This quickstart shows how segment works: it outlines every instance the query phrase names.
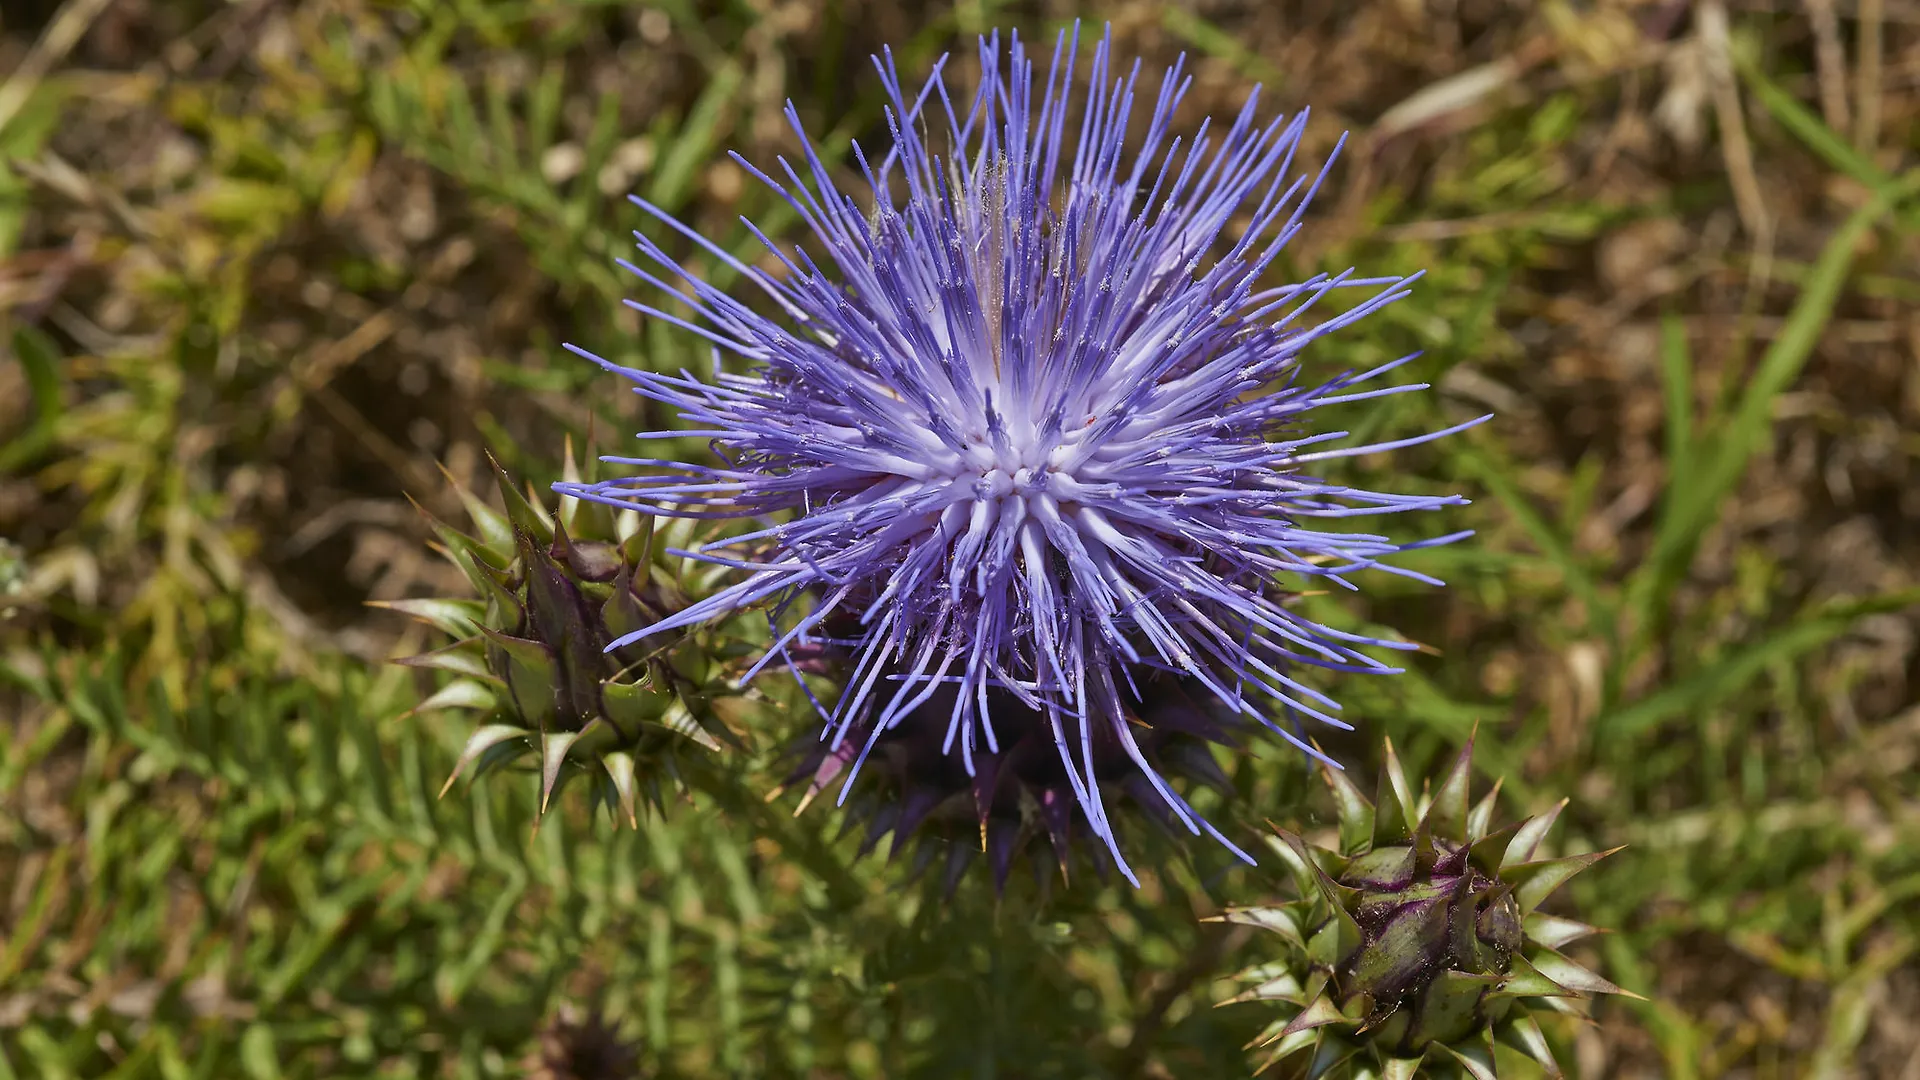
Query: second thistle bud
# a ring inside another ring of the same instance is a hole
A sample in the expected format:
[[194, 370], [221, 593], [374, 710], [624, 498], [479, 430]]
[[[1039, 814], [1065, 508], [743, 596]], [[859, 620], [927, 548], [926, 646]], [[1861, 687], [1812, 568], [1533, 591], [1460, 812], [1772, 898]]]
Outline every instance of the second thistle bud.
[[1594, 928], [1543, 913], [1539, 905], [1562, 884], [1611, 851], [1535, 861], [1534, 855], [1560, 809], [1497, 829], [1490, 827], [1498, 788], [1474, 805], [1468, 793], [1471, 739], [1439, 786], [1416, 800], [1390, 743], [1376, 801], [1370, 802], [1341, 771], [1323, 770], [1339, 813], [1338, 849], [1310, 848], [1301, 837], [1279, 829], [1275, 849], [1287, 863], [1301, 898], [1275, 906], [1231, 909], [1218, 919], [1273, 930], [1288, 942], [1289, 959], [1241, 973], [1249, 988], [1232, 1001], [1269, 1001], [1284, 1009], [1258, 1042], [1272, 1048], [1262, 1068], [1289, 1064], [1298, 1075], [1321, 1077], [1346, 1064], [1352, 1075], [1410, 1078], [1434, 1066], [1453, 1067], [1479, 1080], [1493, 1077], [1492, 1037], [1508, 1042], [1557, 1072], [1551, 1050], [1528, 1007], [1625, 992], [1559, 953], [1557, 948], [1594, 932]]
[[[699, 640], [686, 633], [670, 632], [629, 647], [607, 651], [615, 638], [668, 617], [687, 606], [684, 586], [655, 559], [652, 518], [568, 499], [557, 514], [516, 489], [497, 464], [493, 465], [505, 515], [457, 484], [474, 536], [429, 517], [440, 548], [469, 579], [482, 598], [410, 600], [381, 605], [413, 615], [456, 637], [450, 646], [403, 660], [406, 665], [451, 671], [459, 676], [421, 706], [485, 710], [489, 720], [469, 736], [447, 786], [464, 772], [478, 774], [530, 754], [538, 757], [542, 814], [558, 788], [573, 775], [591, 774], [600, 798], [622, 819], [635, 823], [640, 801], [657, 805], [678, 780], [677, 756], [685, 747], [719, 750], [726, 731], [708, 707], [714, 666]], [[578, 473], [568, 449], [568, 473]]]

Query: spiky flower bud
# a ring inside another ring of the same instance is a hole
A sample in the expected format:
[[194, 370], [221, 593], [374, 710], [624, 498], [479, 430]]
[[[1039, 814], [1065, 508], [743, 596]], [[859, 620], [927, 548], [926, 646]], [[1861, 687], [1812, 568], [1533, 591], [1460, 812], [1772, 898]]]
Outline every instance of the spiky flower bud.
[[1534, 861], [1535, 852], [1565, 803], [1538, 817], [1490, 829], [1499, 785], [1476, 805], [1468, 797], [1472, 738], [1439, 786], [1415, 799], [1390, 742], [1376, 802], [1370, 802], [1339, 769], [1322, 769], [1339, 811], [1338, 850], [1311, 847], [1299, 836], [1277, 828], [1275, 849], [1290, 868], [1301, 899], [1273, 906], [1230, 909], [1215, 919], [1272, 930], [1287, 942], [1288, 958], [1240, 973], [1249, 988], [1229, 1002], [1265, 1001], [1285, 1009], [1255, 1044], [1272, 1047], [1260, 1070], [1285, 1062], [1299, 1076], [1323, 1077], [1344, 1066], [1352, 1077], [1410, 1078], [1432, 1063], [1484, 1080], [1494, 1077], [1491, 1038], [1518, 1047], [1557, 1075], [1553, 1054], [1529, 1009], [1540, 1006], [1573, 1012], [1573, 1002], [1591, 995], [1626, 992], [1556, 951], [1596, 929], [1538, 910], [1548, 894], [1611, 851]]
[[[609, 643], [684, 608], [689, 603], [667, 560], [656, 558], [651, 518], [566, 498], [555, 516], [530, 491], [522, 495], [495, 462], [493, 469], [507, 513], [502, 515], [460, 484], [453, 484], [477, 535], [468, 535], [427, 514], [441, 550], [470, 580], [483, 599], [436, 598], [375, 604], [417, 617], [456, 638], [452, 645], [399, 661], [405, 665], [451, 671], [458, 676], [419, 708], [466, 708], [489, 712], [489, 720], [470, 735], [442, 795], [464, 771], [477, 775], [530, 754], [539, 756], [541, 814], [564, 781], [580, 772], [596, 775], [598, 796], [621, 818], [635, 824], [640, 800], [659, 807], [666, 789], [678, 780], [677, 755], [690, 744], [718, 751], [727, 732], [711, 711], [712, 650], [687, 632], [609, 650]], [[568, 476], [578, 475], [569, 443]]]

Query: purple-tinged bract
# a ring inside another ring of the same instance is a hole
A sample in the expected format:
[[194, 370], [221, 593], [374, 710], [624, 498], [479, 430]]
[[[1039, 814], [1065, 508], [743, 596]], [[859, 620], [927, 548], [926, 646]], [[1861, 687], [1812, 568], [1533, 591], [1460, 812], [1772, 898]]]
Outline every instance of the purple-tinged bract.
[[[647, 471], [637, 478], [555, 486], [564, 493], [663, 515], [759, 519], [760, 528], [694, 555], [740, 568], [744, 579], [634, 636], [670, 630], [763, 602], [775, 605], [781, 631], [767, 657], [777, 661], [835, 614], [858, 617], [857, 659], [822, 736], [836, 746], [857, 726], [868, 742], [901, 721], [942, 726], [942, 744], [964, 762], [1005, 739], [987, 702], [1004, 689], [1045, 725], [1090, 824], [1120, 858], [1093, 773], [1093, 732], [1101, 728], [1163, 790], [1130, 731], [1123, 702], [1141, 668], [1175, 672], [1309, 752], [1291, 713], [1333, 722], [1334, 703], [1288, 674], [1295, 664], [1369, 673], [1395, 670], [1360, 647], [1408, 647], [1327, 628], [1287, 608], [1279, 574], [1350, 586], [1348, 577], [1416, 544], [1314, 527], [1319, 520], [1438, 507], [1464, 500], [1358, 491], [1308, 476], [1314, 462], [1403, 444], [1325, 449], [1344, 432], [1312, 432], [1302, 424], [1311, 409], [1420, 387], [1364, 385], [1402, 361], [1309, 387], [1296, 381], [1302, 350], [1403, 295], [1410, 278], [1318, 277], [1286, 287], [1261, 287], [1322, 179], [1293, 173], [1306, 115], [1260, 120], [1254, 95], [1224, 132], [1203, 124], [1190, 143], [1172, 134], [1172, 115], [1191, 81], [1177, 64], [1159, 83], [1144, 130], [1128, 130], [1144, 87], [1138, 64], [1120, 75], [1106, 39], [1094, 51], [1085, 99], [1075, 111], [1077, 39], [1062, 38], [1042, 79], [1016, 37], [1005, 52], [997, 35], [980, 43], [980, 90], [956, 100], [938, 73], [911, 99], [890, 59], [879, 62], [893, 147], [877, 161], [852, 148], [866, 190], [844, 194], [788, 109], [806, 160], [771, 175], [740, 162], [790, 204], [813, 233], [814, 250], [775, 251], [785, 273], [772, 275], [740, 262], [654, 206], [635, 201], [763, 292], [778, 310], [767, 315], [691, 275], [651, 239], [637, 236], [646, 265], [621, 264], [695, 312], [695, 321], [631, 300], [634, 308], [688, 329], [716, 346], [712, 378], [631, 369], [589, 356], [677, 412], [692, 430], [642, 436], [706, 435], [724, 461], [714, 466], [650, 458], [605, 458]], [[1315, 322], [1313, 308], [1334, 288], [1374, 287], [1365, 303]], [[722, 351], [746, 362], [744, 371], [721, 371]]]
[[[797, 740], [788, 756], [794, 764], [784, 786], [800, 790], [797, 815], [862, 756], [865, 760], [859, 787], [845, 804], [841, 833], [862, 830], [862, 857], [890, 834], [889, 863], [910, 850], [909, 881], [941, 862], [943, 889], [950, 894], [978, 856], [990, 867], [995, 890], [1003, 890], [1016, 863], [1027, 863], [1044, 894], [1051, 864], [1068, 881], [1074, 863], [1087, 863], [1104, 878], [1109, 862], [1105, 846], [1083, 846], [1089, 822], [1073, 790], [1076, 773], [1054, 748], [1045, 717], [1027, 709], [1003, 689], [988, 694], [1000, 744], [996, 751], [977, 746], [969, 762], [943, 748], [942, 725], [905, 721], [878, 736], [869, 752], [861, 725], [837, 748], [810, 738]], [[1128, 703], [1134, 747], [1150, 764], [1145, 770], [1130, 761], [1111, 725], [1094, 725], [1089, 746], [1103, 802], [1122, 840], [1139, 834], [1126, 831], [1135, 823], [1172, 835], [1188, 805], [1163, 798], [1164, 781], [1230, 794], [1233, 784], [1214, 757], [1212, 746], [1232, 748], [1245, 723], [1186, 695], [1181, 679], [1155, 672], [1139, 682], [1139, 700]], [[922, 709], [950, 713], [954, 685], [946, 685]], [[1245, 857], [1227, 838], [1214, 834], [1228, 849]], [[1157, 791], [1150, 772], [1163, 781]], [[1130, 853], [1143, 854], [1137, 840]]]

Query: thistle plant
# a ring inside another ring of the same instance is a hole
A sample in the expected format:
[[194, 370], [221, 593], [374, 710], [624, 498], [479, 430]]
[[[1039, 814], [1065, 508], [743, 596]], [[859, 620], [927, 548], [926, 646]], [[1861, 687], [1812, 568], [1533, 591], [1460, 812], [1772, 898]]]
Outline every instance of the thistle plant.
[[1270, 930], [1285, 942], [1286, 958], [1251, 968], [1236, 977], [1249, 988], [1225, 1004], [1259, 1000], [1283, 1009], [1255, 1044], [1272, 1047], [1260, 1069], [1289, 1065], [1288, 1075], [1409, 1078], [1438, 1068], [1488, 1080], [1494, 1076], [1493, 1039], [1516, 1046], [1557, 1076], [1555, 1058], [1531, 1010], [1542, 1007], [1570, 1013], [1588, 995], [1626, 993], [1557, 951], [1597, 930], [1539, 909], [1558, 887], [1612, 851], [1535, 860], [1538, 847], [1563, 807], [1498, 829], [1491, 828], [1499, 784], [1475, 805], [1468, 784], [1473, 746], [1471, 737], [1436, 790], [1415, 797], [1389, 741], [1376, 801], [1370, 802], [1340, 769], [1321, 769], [1338, 810], [1337, 848], [1310, 847], [1300, 836], [1276, 826], [1276, 849], [1291, 872], [1299, 898], [1272, 906], [1231, 909], [1214, 919]]
[[[1256, 93], [1223, 132], [1204, 124], [1190, 144], [1172, 134], [1173, 117], [1191, 81], [1178, 63], [1160, 80], [1145, 127], [1130, 136], [1140, 66], [1122, 72], [1105, 38], [1093, 52], [1085, 100], [1072, 120], [1078, 35], [1059, 38], [1044, 82], [1020, 41], [981, 40], [979, 90], [957, 101], [939, 72], [911, 95], [889, 58], [875, 62], [887, 94], [891, 147], [877, 159], [853, 147], [865, 193], [846, 194], [788, 107], [805, 161], [766, 172], [735, 158], [797, 212], [818, 251], [785, 251], [761, 234], [781, 273], [747, 265], [644, 199], [633, 201], [766, 297], [765, 313], [697, 277], [650, 237], [636, 233], [641, 261], [621, 264], [672, 303], [628, 303], [713, 345], [712, 374], [647, 372], [578, 351], [677, 414], [688, 429], [642, 433], [642, 438], [705, 436], [723, 460], [714, 464], [647, 457], [606, 457], [641, 474], [555, 488], [581, 499], [663, 516], [752, 520], [749, 529], [687, 555], [741, 571], [741, 580], [612, 641], [615, 649], [754, 606], [769, 605], [777, 625], [764, 665], [815, 639], [828, 618], [855, 616], [852, 668], [821, 732], [830, 753], [857, 739], [840, 800], [878, 744], [903, 723], [923, 727], [972, 775], [982, 757], [1037, 740], [1050, 746], [1083, 819], [1131, 880], [1098, 775], [1103, 756], [1135, 768], [1190, 833], [1204, 827], [1167, 785], [1129, 724], [1141, 679], [1167, 672], [1309, 753], [1319, 753], [1294, 730], [1300, 716], [1340, 725], [1333, 700], [1295, 679], [1301, 665], [1346, 672], [1397, 671], [1366, 649], [1414, 646], [1325, 627], [1292, 608], [1280, 576], [1349, 588], [1358, 571], [1388, 567], [1391, 555], [1465, 534], [1411, 542], [1317, 527], [1325, 519], [1433, 509], [1464, 499], [1363, 491], [1310, 475], [1317, 462], [1432, 439], [1338, 448], [1306, 422], [1314, 409], [1419, 388], [1371, 384], [1409, 358], [1316, 383], [1300, 378], [1308, 347], [1404, 295], [1411, 278], [1357, 278], [1351, 271], [1283, 286], [1264, 285], [1327, 174], [1294, 175], [1307, 115], [1260, 120]], [[1322, 301], [1355, 285], [1375, 290], [1356, 306], [1316, 319]]]
[[[477, 775], [532, 754], [538, 762], [542, 815], [563, 782], [582, 773], [593, 775], [596, 794], [619, 819], [635, 824], [640, 803], [658, 806], [681, 783], [680, 754], [719, 751], [728, 732], [709, 706], [719, 687], [713, 648], [683, 632], [638, 642], [631, 633], [688, 606], [684, 585], [656, 555], [652, 518], [565, 498], [557, 515], [516, 488], [496, 463], [492, 467], [506, 514], [494, 510], [464, 486], [453, 484], [477, 535], [470, 535], [427, 515], [441, 551], [466, 575], [481, 597], [407, 600], [375, 604], [412, 615], [457, 639], [451, 645], [399, 661], [410, 666], [450, 671], [459, 676], [419, 707], [480, 710], [489, 720], [470, 734], [441, 795], [465, 772]], [[567, 473], [578, 474], [569, 444]]]

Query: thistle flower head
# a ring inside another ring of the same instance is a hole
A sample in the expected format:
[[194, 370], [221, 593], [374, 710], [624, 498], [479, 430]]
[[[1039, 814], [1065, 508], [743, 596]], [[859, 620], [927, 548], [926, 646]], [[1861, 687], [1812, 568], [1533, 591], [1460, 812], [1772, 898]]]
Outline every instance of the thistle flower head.
[[1284, 958], [1239, 973], [1246, 990], [1222, 1005], [1258, 1000], [1282, 1011], [1253, 1044], [1269, 1048], [1261, 1071], [1280, 1064], [1287, 1076], [1409, 1079], [1427, 1075], [1460, 1075], [1477, 1080], [1495, 1080], [1493, 1041], [1503, 1042], [1531, 1056], [1553, 1077], [1561, 1073], [1533, 1012], [1546, 1009], [1577, 1014], [1584, 998], [1627, 992], [1563, 955], [1559, 948], [1597, 932], [1596, 928], [1539, 910], [1554, 890], [1613, 851], [1535, 859], [1564, 802], [1539, 816], [1496, 829], [1492, 824], [1500, 785], [1476, 803], [1470, 799], [1471, 737], [1441, 781], [1415, 795], [1389, 741], [1376, 799], [1370, 802], [1343, 772], [1323, 769], [1338, 814], [1337, 849], [1310, 847], [1302, 837], [1276, 828], [1276, 851], [1289, 868], [1297, 898], [1269, 906], [1231, 908], [1213, 920], [1270, 930], [1286, 944]]
[[[1367, 385], [1402, 361], [1312, 386], [1296, 379], [1303, 349], [1402, 295], [1408, 278], [1356, 279], [1350, 272], [1277, 288], [1261, 285], [1324, 177], [1294, 174], [1306, 114], [1262, 121], [1253, 96], [1225, 129], [1205, 124], [1190, 142], [1173, 135], [1173, 115], [1191, 81], [1178, 64], [1152, 89], [1099, 42], [1077, 111], [1077, 34], [1059, 39], [1044, 77], [1019, 42], [981, 41], [979, 90], [956, 96], [937, 71], [916, 95], [878, 58], [892, 147], [878, 161], [852, 148], [866, 191], [845, 194], [788, 109], [805, 161], [768, 172], [740, 163], [787, 202], [811, 231], [814, 253], [768, 245], [784, 272], [749, 267], [648, 203], [634, 200], [769, 298], [766, 314], [692, 275], [651, 238], [637, 236], [642, 262], [622, 264], [696, 315], [629, 302], [714, 344], [712, 377], [633, 370], [590, 356], [681, 416], [695, 434], [711, 438], [722, 464], [610, 457], [645, 474], [591, 485], [558, 484], [563, 493], [665, 515], [757, 519], [759, 528], [694, 554], [741, 569], [741, 581], [636, 634], [663, 632], [766, 601], [776, 606], [775, 661], [838, 613], [858, 616], [857, 661], [822, 735], [831, 748], [862, 732], [854, 767], [898, 723], [931, 724], [964, 767], [1015, 738], [1006, 724], [1035, 726], [1060, 758], [1073, 795], [1126, 874], [1095, 776], [1097, 730], [1167, 795], [1124, 718], [1137, 674], [1170, 671], [1312, 753], [1310, 746], [1271, 714], [1296, 713], [1336, 723], [1333, 703], [1288, 674], [1300, 664], [1346, 671], [1393, 671], [1361, 646], [1407, 647], [1336, 631], [1288, 609], [1278, 574], [1338, 583], [1415, 544], [1319, 528], [1320, 520], [1436, 507], [1463, 500], [1360, 491], [1311, 477], [1314, 462], [1396, 445], [1335, 449], [1302, 422], [1314, 407], [1413, 389]], [[1359, 285], [1377, 290], [1357, 307], [1320, 319], [1315, 307], [1334, 290]], [[1139, 97], [1152, 101], [1144, 128], [1133, 126]], [[1169, 798], [1189, 831], [1202, 826]], [[722, 352], [746, 363], [723, 371]]]

